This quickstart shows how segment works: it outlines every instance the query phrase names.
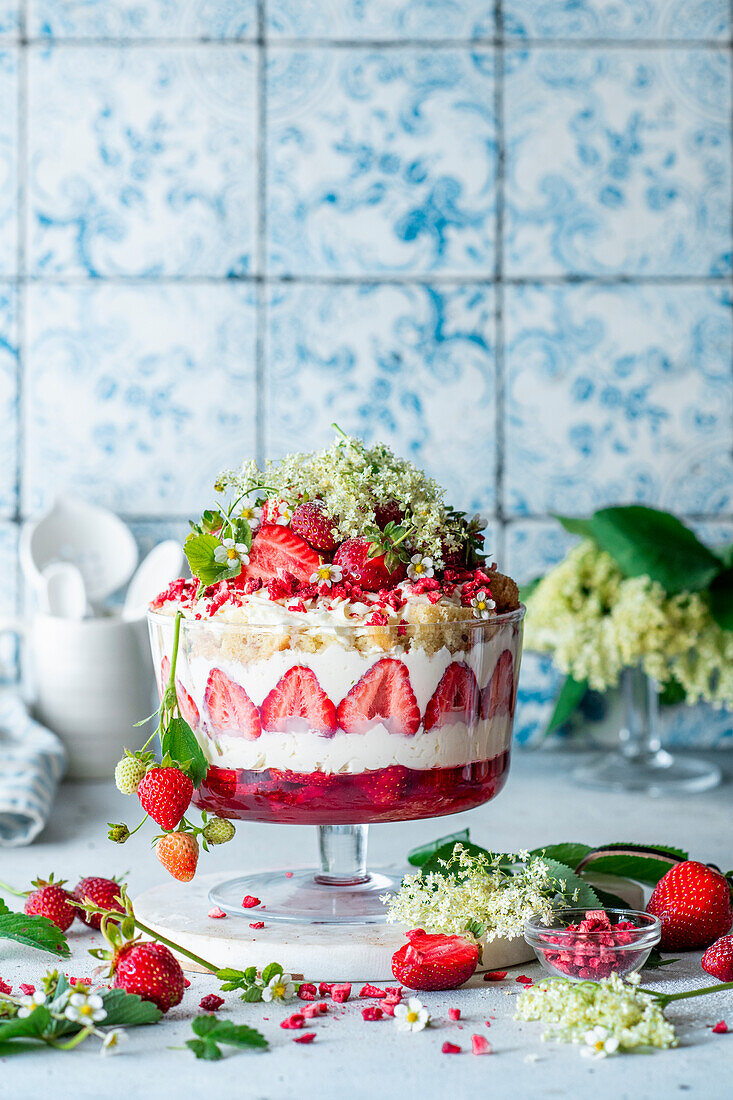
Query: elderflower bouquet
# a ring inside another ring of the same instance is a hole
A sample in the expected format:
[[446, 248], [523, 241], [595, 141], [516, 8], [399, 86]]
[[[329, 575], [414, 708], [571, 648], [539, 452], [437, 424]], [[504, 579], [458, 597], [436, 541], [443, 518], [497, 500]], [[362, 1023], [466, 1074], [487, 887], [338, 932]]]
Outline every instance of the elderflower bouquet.
[[566, 722], [588, 688], [603, 693], [617, 685], [623, 670], [638, 667], [659, 684], [664, 701], [692, 704], [702, 700], [716, 707], [733, 709], [733, 546], [712, 551], [673, 515], [639, 506], [603, 509], [588, 519], [559, 518], [566, 530], [583, 537], [564, 560], [521, 592], [527, 608], [524, 642], [528, 649], [552, 654], [556, 666], [566, 675], [548, 731]]

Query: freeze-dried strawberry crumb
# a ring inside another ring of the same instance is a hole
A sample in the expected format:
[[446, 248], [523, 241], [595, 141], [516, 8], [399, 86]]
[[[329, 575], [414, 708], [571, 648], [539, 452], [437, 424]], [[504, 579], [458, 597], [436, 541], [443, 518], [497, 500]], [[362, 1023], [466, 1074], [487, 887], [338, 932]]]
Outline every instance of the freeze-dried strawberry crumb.
[[255, 922], [250, 922], [249, 927], [255, 930], [261, 929], [265, 927], [264, 921], [257, 921]]
[[435, 578], [422, 578], [413, 584], [411, 588], [412, 594], [419, 595], [440, 590], [440, 582]]
[[307, 1044], [313, 1041], [316, 1037], [316, 1032], [306, 1032], [301, 1035], [296, 1037], [295, 1036], [293, 1041], [298, 1043]]
[[263, 582], [261, 578], [251, 578], [246, 580], [243, 589], [244, 593], [248, 595], [257, 591], [263, 587]]
[[729, 1030], [725, 1020], [721, 1020], [712, 1027], [712, 1033], [719, 1034], [727, 1034]]
[[383, 1012], [387, 1016], [394, 1017], [395, 1008], [397, 1003], [400, 1003], [390, 999], [384, 999], [379, 1002], [379, 1005]]
[[208, 911], [208, 917], [214, 919], [221, 919], [226, 917], [227, 915], [220, 907], [215, 907]]
[[331, 989], [331, 996], [334, 1001], [338, 1003], [343, 1003], [347, 1001], [351, 993], [351, 983], [341, 983], [339, 984], [334, 984]]
[[334, 983], [320, 982], [318, 988], [319, 996], [330, 995], [333, 988]]
[[259, 898], [250, 895], [246, 895], [242, 901], [242, 908], [252, 908], [261, 904], [261, 902]]
[[399, 986], [391, 987], [387, 986], [385, 989], [385, 994], [387, 998], [397, 998], [398, 1000], [402, 1000], [403, 991], [403, 987]]
[[475, 1034], [471, 1036], [472, 1046], [472, 1053], [475, 1055], [492, 1054], [493, 1050], [491, 1045], [487, 1039], [481, 1035]]
[[21, 983], [19, 987], [22, 993], [27, 996], [31, 996], [35, 991], [36, 987], [32, 984], [28, 983]]
[[150, 606], [154, 610], [160, 608], [166, 601], [187, 603], [195, 593], [198, 587], [198, 577], [194, 581], [183, 578], [179, 578], [171, 582], [165, 590], [155, 597]]
[[211, 1012], [215, 1012], [225, 1003], [223, 998], [215, 994], [210, 994], [203, 997], [198, 1006], [205, 1011]]
[[328, 1006], [326, 1002], [319, 1002], [317, 1003], [307, 1003], [301, 1010], [304, 1017], [308, 1019], [324, 1015], [328, 1013]]
[[359, 998], [385, 998], [387, 995], [387, 991], [379, 988], [371, 984], [367, 983], [361, 989], [359, 993]]
[[377, 1006], [371, 1005], [366, 1007], [362, 1011], [362, 1016], [365, 1021], [374, 1021], [382, 1019], [383, 1015], [383, 1010]]
[[388, 618], [383, 612], [375, 611], [366, 621], [366, 625], [388, 625]]
[[293, 873], [292, 871], [289, 871], [285, 872], [285, 877], [287, 878], [291, 878], [293, 877]]
[[290, 612], [306, 613], [308, 609], [302, 599], [295, 603], [287, 606]]
[[314, 1001], [317, 994], [316, 986], [312, 983], [301, 983], [298, 992], [298, 996], [301, 1000]]
[[280, 1025], [282, 1029], [299, 1029], [305, 1027], [305, 1016], [301, 1013], [294, 1013], [294, 1014], [282, 1021]]
[[458, 1021], [461, 1017], [461, 1010], [458, 1008], [448, 1008], [448, 1016], [450, 1020], [454, 1021]]
[[404, 636], [407, 631], [407, 620], [401, 619], [398, 628], [398, 636]]
[[[184, 978], [184, 988], [189, 988], [191, 984], [190, 980]], [[76, 981], [79, 979], [74, 979], [72, 983], [72, 984], [76, 984]]]
[[457, 1045], [447, 1041], [443, 1043], [441, 1049], [442, 1053], [447, 1054], [456, 1054], [461, 1053], [461, 1047]]
[[485, 1019], [485, 1025], [486, 1027], [490, 1027], [491, 1025], [491, 1021], [487, 1019], [486, 1021]]
[[10, 995], [12, 992], [12, 985], [9, 984], [0, 977], [0, 993]]
[[525, 985], [529, 985], [533, 984], [533, 979], [525, 975], [520, 975], [514, 980], [518, 983]]
[[507, 975], [506, 971], [495, 970], [487, 972], [483, 975], [483, 981], [500, 981], [505, 979]]

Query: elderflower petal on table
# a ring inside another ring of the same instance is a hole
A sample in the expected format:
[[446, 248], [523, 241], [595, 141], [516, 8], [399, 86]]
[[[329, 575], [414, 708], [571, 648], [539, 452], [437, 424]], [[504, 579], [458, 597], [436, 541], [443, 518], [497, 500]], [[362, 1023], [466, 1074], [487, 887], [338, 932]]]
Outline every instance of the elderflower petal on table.
[[262, 1000], [266, 1002], [277, 1001], [287, 1002], [295, 996], [295, 986], [290, 974], [286, 973], [281, 973], [273, 976], [268, 983], [263, 989], [262, 994]]
[[70, 995], [64, 1014], [71, 1021], [86, 1025], [101, 1022], [107, 1015], [101, 995], [91, 993], [82, 993], [76, 992]]
[[221, 545], [217, 546], [214, 552], [214, 559], [219, 564], [225, 564], [231, 569], [235, 568], [238, 564], [249, 564], [249, 555], [246, 545], [242, 543], [236, 543], [233, 538], [226, 538], [222, 540]]
[[427, 1025], [430, 1019], [428, 1010], [418, 998], [410, 998], [406, 1004], [402, 1003], [396, 1005], [394, 1009], [394, 1020], [399, 1031], [416, 1031], [423, 1030]]

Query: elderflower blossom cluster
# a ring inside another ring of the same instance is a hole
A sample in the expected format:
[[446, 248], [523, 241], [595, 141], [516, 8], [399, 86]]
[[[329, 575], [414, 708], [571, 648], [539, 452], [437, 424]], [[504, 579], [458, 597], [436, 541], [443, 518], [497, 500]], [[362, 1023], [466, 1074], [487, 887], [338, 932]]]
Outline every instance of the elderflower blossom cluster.
[[574, 983], [562, 978], [548, 978], [523, 991], [517, 999], [516, 1019], [543, 1022], [552, 1025], [542, 1036], [543, 1040], [571, 1043], [589, 1043], [588, 1032], [603, 1028], [606, 1042], [611, 1039], [614, 1050], [627, 1051], [640, 1047], [666, 1049], [677, 1045], [673, 1025], [666, 1019], [656, 998], [637, 989], [638, 975], [632, 975], [626, 982], [616, 973], [599, 981]]
[[625, 578], [609, 553], [600, 550], [592, 540], [584, 540], [544, 577], [528, 599], [524, 642], [528, 649], [551, 653], [558, 668], [578, 681], [587, 680], [591, 688], [603, 692], [617, 684], [622, 669], [640, 664], [646, 674], [662, 684], [675, 680], [682, 686], [688, 705], [703, 700], [716, 706], [733, 708], [733, 632], [723, 630], [711, 616], [704, 598], [694, 592], [668, 596], [660, 585], [645, 576]]
[[565, 891], [565, 883], [552, 877], [548, 864], [524, 850], [514, 855], [473, 855], [458, 842], [450, 859], [443, 862], [448, 874], [432, 872], [404, 877], [399, 892], [385, 899], [389, 908], [387, 921], [424, 929], [428, 932], [454, 934], [465, 931], [469, 925], [479, 922], [485, 928], [483, 937], [488, 943], [497, 938], [521, 936], [525, 920], [535, 912], [549, 922], [552, 909], [552, 900], [559, 890]]
[[441, 565], [443, 549], [455, 550], [461, 547], [458, 527], [448, 514], [442, 488], [411, 462], [396, 457], [390, 448], [381, 443], [370, 447], [353, 437], [343, 437], [321, 452], [291, 454], [279, 461], [268, 460], [261, 471], [254, 461], [245, 462], [240, 469], [222, 473], [215, 484], [218, 490], [230, 488], [241, 494], [262, 489], [264, 495], [275, 493], [295, 503], [300, 499], [322, 501], [342, 540], [362, 535], [365, 528], [375, 523], [375, 504], [395, 500], [416, 529], [409, 542], [418, 550], [433, 559], [431, 565]]

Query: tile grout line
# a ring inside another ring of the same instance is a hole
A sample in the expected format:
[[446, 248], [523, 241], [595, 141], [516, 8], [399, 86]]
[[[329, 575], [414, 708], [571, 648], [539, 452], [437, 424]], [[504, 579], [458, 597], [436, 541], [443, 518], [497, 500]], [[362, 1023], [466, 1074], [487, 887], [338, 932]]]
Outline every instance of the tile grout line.
[[[24, 275], [27, 269], [27, 240], [28, 134], [28, 101], [29, 91], [28, 68], [28, 51], [20, 42], [17, 53], [16, 140], [16, 261], [18, 276]], [[27, 430], [26, 420], [27, 388], [26, 368], [27, 360], [27, 287], [20, 280], [16, 289], [15, 302], [17, 354], [16, 359], [16, 394], [15, 407], [16, 431], [14, 486], [16, 537], [18, 537], [23, 516], [25, 443]], [[23, 581], [18, 552], [15, 554], [15, 614], [21, 614], [25, 602]], [[20, 40], [26, 34], [28, 0], [23, 0], [18, 6]], [[14, 666], [16, 679], [20, 674], [20, 654], [16, 643]]]
[[498, 532], [496, 555], [499, 564], [506, 558], [506, 529], [504, 519], [504, 489], [505, 433], [504, 426], [505, 392], [504, 321], [504, 266], [505, 156], [506, 150], [504, 104], [504, 49], [502, 43], [503, 21], [502, 0], [495, 0], [495, 18], [497, 34], [494, 79], [494, 108], [497, 150], [496, 177], [495, 245], [494, 334], [495, 414], [494, 418], [495, 504]]
[[265, 430], [267, 411], [266, 407], [267, 357], [266, 325], [267, 319], [267, 297], [266, 288], [267, 266], [267, 50], [266, 33], [266, 0], [257, 0], [257, 24], [258, 32], [257, 55], [257, 90], [256, 94], [257, 116], [256, 120], [257, 132], [257, 241], [255, 307], [255, 455], [258, 467], [263, 468], [266, 447]]
[[[102, 286], [200, 285], [229, 285], [265, 283], [272, 285], [434, 285], [495, 285], [497, 281], [496, 271], [489, 273], [464, 274], [418, 273], [401, 275], [388, 272], [355, 275], [252, 273], [213, 275], [105, 275], [99, 276], [50, 274], [0, 275], [0, 285], [44, 285], [94, 288]], [[501, 281], [504, 286], [638, 286], [696, 286], [729, 287], [733, 284], [733, 275], [714, 275], [576, 274], [511, 276], [502, 271]], [[259, 231], [254, 247], [260, 248]]]
[[14, 45], [19, 41], [33, 49], [66, 48], [164, 48], [189, 47], [222, 48], [260, 45], [264, 41], [270, 49], [388, 49], [490, 49], [500, 47], [516, 49], [559, 49], [580, 51], [587, 49], [634, 50], [724, 50], [733, 47], [732, 38], [712, 39], [690, 39], [556, 38], [533, 38], [511, 35], [482, 36], [474, 38], [364, 38], [304, 38], [292, 37], [272, 38], [258, 32], [258, 36], [234, 36], [223, 38], [172, 36], [127, 38], [123, 37], [35, 36], [20, 35], [17, 39], [7, 37], [7, 44]]

